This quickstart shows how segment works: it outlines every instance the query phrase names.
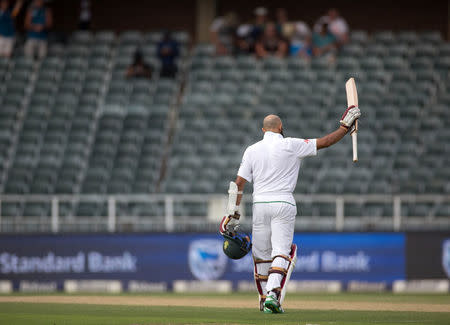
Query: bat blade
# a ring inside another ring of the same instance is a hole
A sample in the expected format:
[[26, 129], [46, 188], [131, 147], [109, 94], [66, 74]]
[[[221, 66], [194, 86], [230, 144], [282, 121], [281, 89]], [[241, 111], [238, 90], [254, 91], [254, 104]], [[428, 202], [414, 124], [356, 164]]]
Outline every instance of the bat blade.
[[348, 106], [349, 106], [353, 105], [358, 106], [358, 97], [356, 85], [354, 78], [349, 78], [345, 85], [346, 89], [347, 99]]
[[[354, 78], [350, 78], [346, 83], [345, 85], [346, 89], [347, 100], [348, 106], [349, 107], [353, 105], [358, 106], [358, 96], [355, 82]], [[358, 120], [356, 120], [355, 124], [355, 128], [351, 135], [352, 136], [353, 158], [353, 162], [358, 162], [357, 143], [357, 142]]]

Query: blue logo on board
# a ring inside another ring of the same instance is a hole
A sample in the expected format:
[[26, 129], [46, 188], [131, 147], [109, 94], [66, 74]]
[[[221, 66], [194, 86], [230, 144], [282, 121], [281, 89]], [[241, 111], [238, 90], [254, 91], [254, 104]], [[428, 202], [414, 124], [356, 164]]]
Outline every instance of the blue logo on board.
[[448, 239], [443, 242], [442, 251], [442, 263], [444, 270], [449, 278], [450, 278], [450, 239]]
[[188, 257], [188, 262], [190, 270], [196, 279], [201, 280], [215, 280], [220, 278], [224, 274], [227, 264], [227, 259], [226, 255], [222, 253], [222, 241], [213, 239], [202, 239], [200, 240], [195, 240], [190, 243]]

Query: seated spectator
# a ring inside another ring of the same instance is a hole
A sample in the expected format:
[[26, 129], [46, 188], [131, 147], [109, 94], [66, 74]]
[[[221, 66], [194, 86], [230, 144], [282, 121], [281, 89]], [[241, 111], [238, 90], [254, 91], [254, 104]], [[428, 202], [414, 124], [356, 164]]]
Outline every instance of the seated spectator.
[[278, 8], [276, 11], [276, 25], [277, 33], [278, 33], [280, 37], [282, 37], [286, 39], [290, 39], [292, 35], [293, 31], [293, 25], [290, 21], [289, 23], [288, 17], [287, 10], [283, 8]]
[[263, 7], [259, 7], [254, 10], [255, 19], [253, 24], [249, 23], [242, 24], [237, 28], [236, 35], [236, 54], [249, 54], [255, 52], [255, 47], [257, 42], [262, 36], [264, 32], [267, 21], [267, 9]]
[[92, 15], [91, 10], [91, 4], [90, 0], [81, 0], [80, 3], [80, 7], [79, 24], [78, 26], [79, 30], [90, 30], [91, 20]]
[[311, 31], [307, 24], [301, 21], [293, 23], [293, 29], [291, 37], [291, 41], [290, 45], [289, 52], [291, 56], [299, 56], [305, 59], [309, 59], [312, 55], [311, 42]]
[[255, 43], [255, 41], [252, 35], [253, 26], [250, 24], [243, 24], [238, 27], [236, 34], [236, 39], [235, 54], [239, 55], [240, 54], [247, 54], [254, 53]]
[[152, 70], [151, 68], [148, 64], [147, 65], [143, 59], [142, 53], [138, 50], [134, 53], [134, 58], [133, 62], [128, 68], [126, 72], [126, 77], [129, 78], [145, 78], [150, 79], [152, 74]]
[[13, 50], [15, 39], [15, 29], [14, 20], [17, 16], [20, 11], [23, 2], [22, 0], [18, 0], [15, 5], [13, 10], [11, 12], [10, 5], [10, 0], [0, 0], [0, 57], [4, 57], [9, 58], [11, 55]]
[[286, 56], [288, 50], [288, 46], [287, 42], [280, 38], [277, 33], [275, 24], [271, 23], [267, 24], [263, 35], [260, 40], [256, 43], [255, 50], [257, 57], [264, 58], [273, 55], [281, 58]]
[[313, 51], [313, 55], [317, 57], [320, 56], [329, 55], [331, 59], [334, 58], [336, 47], [337, 42], [335, 36], [329, 31], [328, 24], [323, 24], [320, 33], [314, 33], [312, 39]]
[[335, 36], [339, 45], [347, 43], [349, 39], [349, 28], [347, 23], [344, 18], [341, 17], [338, 10], [334, 8], [328, 10], [327, 15], [320, 17], [316, 23], [314, 27], [314, 32], [320, 33], [321, 27], [324, 23], [328, 24], [329, 31]]
[[230, 12], [225, 15], [221, 17], [217, 17], [213, 22], [210, 28], [210, 33], [211, 41], [215, 46], [217, 55], [229, 55], [233, 53], [233, 49], [235, 41], [235, 38], [238, 20], [236, 14], [232, 12]]
[[255, 22], [252, 27], [251, 36], [255, 42], [259, 40], [263, 35], [267, 22], [267, 18], [268, 12], [266, 8], [264, 7], [259, 7], [254, 10], [255, 20]]
[[25, 28], [27, 31], [27, 40], [24, 49], [25, 55], [33, 59], [36, 53], [38, 58], [41, 59], [45, 57], [47, 53], [47, 45], [48, 31], [51, 27], [53, 23], [52, 11], [44, 6], [44, 0], [34, 0], [34, 1], [27, 13], [25, 20]]
[[166, 32], [162, 40], [158, 43], [157, 53], [162, 65], [160, 75], [161, 77], [165, 77], [174, 78], [176, 74], [177, 70], [176, 60], [179, 55], [179, 45], [177, 41], [172, 38], [170, 32]]

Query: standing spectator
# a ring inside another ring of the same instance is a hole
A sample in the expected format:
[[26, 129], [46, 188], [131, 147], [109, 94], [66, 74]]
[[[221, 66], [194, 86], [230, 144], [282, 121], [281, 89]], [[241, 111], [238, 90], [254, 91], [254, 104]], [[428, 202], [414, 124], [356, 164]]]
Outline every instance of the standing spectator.
[[309, 59], [312, 55], [311, 42], [311, 31], [307, 24], [301, 21], [293, 23], [293, 30], [291, 38], [290, 49], [289, 48], [290, 55], [295, 56], [299, 56], [305, 59]]
[[80, 2], [80, 6], [79, 27], [80, 30], [90, 30], [91, 20], [92, 15], [91, 12], [91, 4], [90, 0], [81, 0]]
[[159, 43], [157, 49], [157, 53], [160, 60], [162, 64], [160, 75], [161, 77], [165, 77], [174, 78], [176, 74], [177, 70], [176, 60], [179, 55], [179, 45], [177, 41], [172, 38], [170, 32], [166, 31], [163, 38]]
[[347, 43], [349, 39], [349, 28], [347, 23], [343, 17], [341, 17], [338, 10], [334, 8], [328, 10], [327, 15], [320, 17], [316, 23], [314, 27], [314, 32], [320, 33], [321, 27], [324, 23], [328, 24], [329, 31], [335, 36], [339, 46], [340, 45]]
[[15, 29], [14, 20], [20, 11], [23, 2], [22, 0], [18, 0], [15, 5], [12, 11], [10, 9], [10, 0], [0, 0], [0, 57], [4, 57], [9, 58], [11, 55], [13, 50], [15, 39]]
[[44, 6], [44, 0], [35, 0], [28, 11], [25, 20], [25, 29], [28, 31], [27, 36], [28, 38], [25, 44], [24, 51], [26, 56], [33, 58], [37, 52], [38, 59], [45, 58], [47, 51], [47, 46], [48, 30], [52, 27], [53, 21], [52, 11]]
[[316, 57], [325, 55], [329, 56], [330, 60], [334, 59], [334, 56], [336, 48], [336, 37], [329, 31], [328, 24], [324, 23], [322, 26], [320, 33], [314, 33], [312, 41], [313, 45], [313, 53]]
[[273, 55], [281, 58], [286, 56], [288, 50], [288, 46], [287, 42], [280, 38], [277, 33], [275, 24], [272, 23], [267, 24], [263, 35], [260, 40], [256, 44], [255, 49], [257, 57], [264, 58]]
[[235, 41], [236, 29], [237, 29], [238, 21], [236, 14], [232, 12], [230, 12], [223, 16], [218, 17], [214, 20], [210, 28], [211, 41], [215, 46], [217, 55], [227, 55], [232, 54]]
[[134, 55], [133, 63], [129, 66], [126, 72], [126, 77], [129, 78], [145, 78], [150, 79], [152, 74], [152, 70], [151, 68], [143, 59], [142, 52], [141, 54], [140, 50], [136, 50], [135, 54]]

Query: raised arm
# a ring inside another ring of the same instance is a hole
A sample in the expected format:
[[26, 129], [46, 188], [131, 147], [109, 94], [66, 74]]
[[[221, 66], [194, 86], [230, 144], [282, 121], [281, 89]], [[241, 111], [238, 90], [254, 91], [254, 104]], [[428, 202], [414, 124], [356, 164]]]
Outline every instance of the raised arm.
[[331, 146], [340, 141], [348, 132], [352, 127], [355, 122], [361, 115], [359, 108], [355, 106], [350, 106], [344, 113], [340, 121], [340, 127], [335, 131], [321, 138], [317, 139], [316, 144], [318, 150], [324, 148]]
[[31, 30], [32, 28], [31, 17], [32, 19], [31, 14], [31, 10], [28, 10], [26, 14], [26, 17], [24, 22], [24, 26], [26, 30]]
[[23, 4], [23, 0], [17, 0], [12, 12], [12, 17], [14, 18], [19, 14]]
[[48, 29], [52, 28], [53, 24], [53, 14], [51, 9], [47, 8], [46, 11], [46, 17], [45, 28]]
[[321, 149], [326, 148], [340, 141], [347, 133], [349, 129], [342, 126], [341, 125], [338, 129], [333, 132], [328, 134], [323, 137], [317, 139], [316, 141], [317, 149]]

